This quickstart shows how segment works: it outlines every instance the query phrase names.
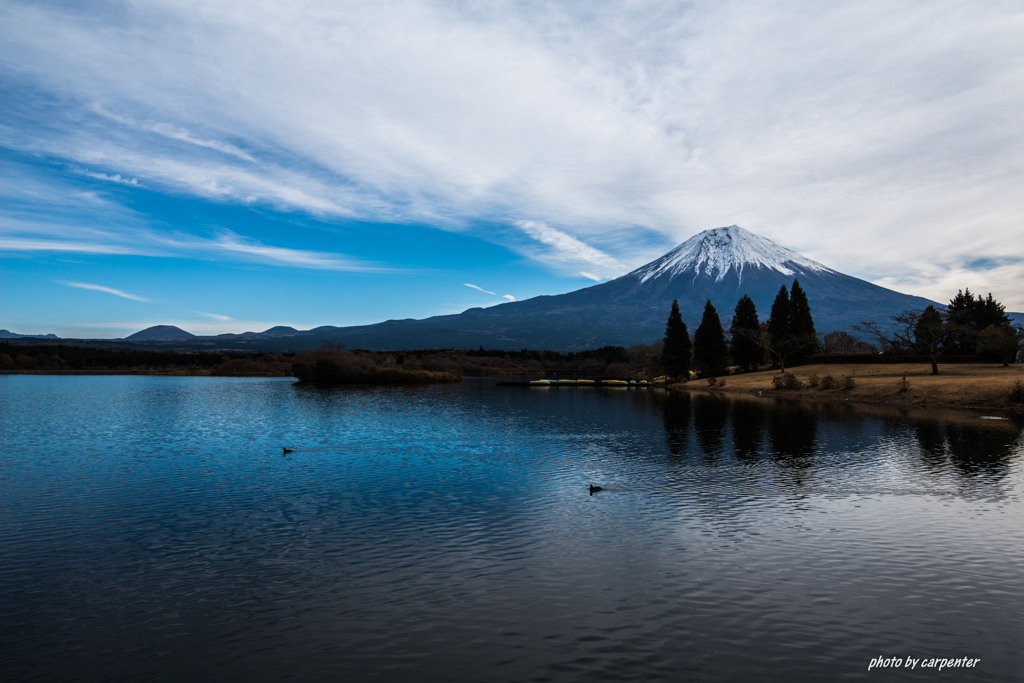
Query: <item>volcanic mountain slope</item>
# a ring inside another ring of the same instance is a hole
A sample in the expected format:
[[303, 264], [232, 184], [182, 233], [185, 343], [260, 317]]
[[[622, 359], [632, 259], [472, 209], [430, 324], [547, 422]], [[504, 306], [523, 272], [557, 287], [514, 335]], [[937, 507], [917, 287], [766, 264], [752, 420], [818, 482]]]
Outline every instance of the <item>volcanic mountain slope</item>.
[[863, 321], [888, 322], [890, 315], [934, 303], [925, 299], [892, 291], [836, 271], [736, 226], [703, 231], [662, 257], [615, 280], [561, 295], [536, 297], [532, 299], [419, 320], [396, 320], [372, 325], [341, 328], [318, 328], [309, 333], [352, 348], [390, 349], [415, 348], [478, 348], [582, 350], [607, 345], [627, 346], [661, 340], [672, 301], [678, 300], [683, 317], [692, 333], [700, 321], [706, 300], [711, 300], [727, 329], [737, 302], [745, 294], [754, 300], [760, 318], [765, 321], [778, 290], [798, 279], [807, 295], [818, 332], [849, 329]]

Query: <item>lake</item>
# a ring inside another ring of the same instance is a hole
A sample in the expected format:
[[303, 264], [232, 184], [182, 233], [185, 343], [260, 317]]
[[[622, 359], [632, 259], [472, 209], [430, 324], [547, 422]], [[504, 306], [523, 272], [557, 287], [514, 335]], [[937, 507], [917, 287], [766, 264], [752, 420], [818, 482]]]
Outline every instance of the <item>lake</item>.
[[498, 387], [487, 379], [430, 387], [317, 389], [297, 386], [290, 379], [116, 376], [8, 376], [0, 379], [0, 679], [21, 681], [278, 680], [423, 681], [785, 681], [890, 680], [1023, 681], [1024, 666], [1024, 446], [1020, 423], [965, 413], [912, 418], [879, 410], [626, 389]]

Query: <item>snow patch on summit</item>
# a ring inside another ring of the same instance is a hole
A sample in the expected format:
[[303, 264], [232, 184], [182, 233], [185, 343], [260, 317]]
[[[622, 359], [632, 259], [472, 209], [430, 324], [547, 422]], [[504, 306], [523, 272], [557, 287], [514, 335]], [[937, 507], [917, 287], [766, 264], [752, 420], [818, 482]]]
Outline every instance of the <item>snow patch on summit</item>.
[[664, 276], [673, 279], [681, 275], [712, 277], [720, 282], [732, 268], [741, 279], [745, 267], [774, 270], [790, 277], [797, 271], [836, 272], [822, 264], [807, 258], [772, 241], [734, 225], [705, 231], [694, 236], [660, 258], [634, 271], [630, 275], [638, 277], [642, 283]]

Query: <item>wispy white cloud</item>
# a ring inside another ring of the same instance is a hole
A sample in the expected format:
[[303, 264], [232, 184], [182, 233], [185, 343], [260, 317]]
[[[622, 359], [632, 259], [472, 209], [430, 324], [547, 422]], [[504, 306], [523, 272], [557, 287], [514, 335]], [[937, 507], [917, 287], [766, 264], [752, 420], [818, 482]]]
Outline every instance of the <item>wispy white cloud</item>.
[[95, 284], [70, 281], [59, 281], [63, 284], [67, 286], [80, 289], [97, 291], [114, 295], [123, 298], [143, 302], [149, 302], [153, 300], [113, 288]]
[[596, 266], [604, 272], [615, 275], [622, 274], [625, 270], [625, 266], [615, 258], [604, 252], [585, 243], [573, 236], [538, 221], [519, 221], [515, 224], [527, 235], [541, 243], [551, 247], [559, 260], [573, 262], [584, 262], [591, 266]]
[[227, 322], [233, 319], [229, 316], [206, 312], [196, 311], [197, 314], [222, 322]]
[[582, 270], [579, 274], [581, 276], [588, 279], [599, 282], [604, 279], [599, 276]]
[[[134, 176], [142, 177], [151, 183], [197, 196], [246, 205], [258, 204], [271, 205], [279, 208], [333, 216], [354, 216], [357, 212], [368, 213], [373, 211], [372, 198], [361, 197], [348, 186], [334, 186], [329, 181], [275, 165], [266, 165], [258, 170], [233, 165], [217, 160], [192, 160], [176, 157], [163, 151], [145, 153], [105, 141], [100, 141], [95, 146], [79, 149], [78, 160], [87, 163], [117, 166]], [[54, 140], [36, 145], [56, 153], [59, 144]]]
[[96, 242], [60, 239], [44, 239], [0, 236], [0, 250], [19, 251], [39, 251], [68, 252], [88, 254], [131, 254], [137, 251], [130, 248], [117, 245], [104, 244]]
[[225, 153], [253, 163], [257, 162], [252, 156], [235, 146], [230, 144], [214, 140], [204, 140], [196, 137], [186, 130], [164, 123], [159, 123], [149, 126], [150, 130], [166, 137]]
[[96, 179], [124, 185], [139, 187], [139, 181], [134, 178], [127, 178], [117, 174], [112, 175], [100, 172], [91, 171], [77, 167], [72, 167], [71, 170], [78, 174]]
[[474, 284], [464, 283], [464, 286], [474, 289], [493, 296], [497, 296], [495, 292], [484, 289], [481, 287]]
[[395, 269], [373, 266], [346, 259], [339, 255], [327, 254], [309, 250], [270, 246], [226, 231], [216, 238], [208, 241], [192, 240], [192, 246], [196, 248], [207, 248], [222, 251], [260, 261], [296, 267], [330, 270], [371, 272], [387, 272]]
[[[464, 286], [474, 289], [486, 294], [493, 296], [499, 296], [496, 292], [485, 289], [477, 285], [469, 283], [464, 283]], [[516, 297], [511, 294], [504, 294], [499, 297], [505, 299], [508, 301], [516, 301]]]
[[[37, 102], [12, 100], [6, 120], [28, 122], [0, 130], [4, 144], [145, 184], [225, 202], [269, 204], [284, 210], [471, 229], [475, 218], [545, 225], [529, 236], [547, 248], [524, 253], [564, 269], [582, 261], [598, 277], [621, 274], [702, 229], [738, 223], [843, 271], [910, 285], [948, 254], [972, 251], [978, 233], [997, 235], [1012, 254], [1024, 255], [1018, 224], [1023, 211], [1024, 145], [1017, 114], [1024, 105], [1024, 8], [1013, 2], [875, 0], [853, 3], [770, 3], [643, 0], [624, 4], [542, 3], [442, 3], [425, 0], [392, 3], [304, 1], [298, 8], [267, 0], [238, 3], [156, 0], [124, 12], [9, 2], [0, 32], [0, 60], [46, 96], [59, 96], [67, 118], [34, 123]], [[984, 279], [991, 270], [967, 266], [964, 277]], [[546, 226], [598, 252], [582, 251]], [[488, 228], [485, 239], [503, 239]]]
[[166, 138], [213, 150], [239, 158], [252, 163], [256, 163], [256, 159], [243, 150], [232, 144], [216, 140], [203, 139], [183, 128], [164, 122], [138, 122], [127, 116], [119, 115], [108, 110], [101, 104], [97, 102], [92, 104], [92, 111], [116, 123], [139, 130], [152, 132]]
[[114, 231], [83, 227], [61, 222], [31, 221], [4, 216], [0, 212], [0, 251], [55, 252], [162, 257], [185, 257], [209, 260], [231, 260], [300, 268], [355, 272], [399, 272], [395, 269], [351, 258], [335, 253], [269, 245], [224, 229], [215, 238], [183, 234], [166, 235], [137, 225], [131, 230]]

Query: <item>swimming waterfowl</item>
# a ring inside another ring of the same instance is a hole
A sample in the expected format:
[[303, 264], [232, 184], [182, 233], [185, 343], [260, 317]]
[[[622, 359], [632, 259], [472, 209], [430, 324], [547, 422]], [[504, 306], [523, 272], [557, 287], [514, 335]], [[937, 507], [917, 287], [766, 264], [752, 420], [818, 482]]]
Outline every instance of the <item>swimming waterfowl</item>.
[[288, 447], [282, 447], [283, 455], [291, 453], [295, 452], [291, 449], [286, 448]]
[[596, 492], [599, 492], [604, 490], [602, 487], [598, 486], [590, 485], [589, 488], [590, 495], [592, 495]]

